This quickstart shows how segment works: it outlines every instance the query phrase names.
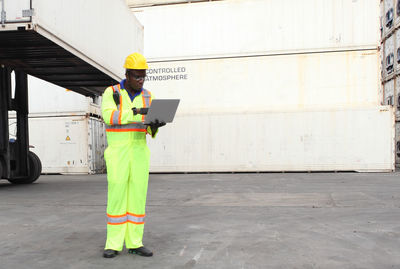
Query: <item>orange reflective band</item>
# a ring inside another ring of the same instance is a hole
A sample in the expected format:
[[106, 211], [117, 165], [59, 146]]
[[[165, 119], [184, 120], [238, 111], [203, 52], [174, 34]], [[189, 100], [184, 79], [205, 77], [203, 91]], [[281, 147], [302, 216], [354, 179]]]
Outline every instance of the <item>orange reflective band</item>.
[[106, 132], [146, 132], [146, 129], [106, 129]]
[[110, 120], [110, 124], [113, 125], [113, 118], [115, 111], [114, 109], [113, 112], [111, 114]]
[[135, 222], [130, 220], [126, 221], [129, 223], [136, 224], [143, 224], [146, 222]]
[[118, 83], [118, 87], [120, 94], [120, 113], [118, 119], [118, 124], [121, 124], [121, 118], [123, 109], [122, 96], [120, 89], [120, 85]]
[[145, 217], [145, 214], [140, 215], [131, 213], [128, 212], [127, 214], [132, 216], [139, 217]]
[[[142, 98], [143, 108], [146, 108], [146, 104], [144, 94], [142, 91]], [[144, 120], [145, 116], [143, 114], [142, 116], [142, 122], [144, 122]]]
[[125, 222], [117, 223], [111, 223], [109, 222], [106, 224], [111, 225], [120, 225], [125, 224], [129, 221], [123, 221]]
[[123, 217], [127, 215], [127, 213], [120, 215], [113, 215], [107, 214], [108, 217], [113, 218], [118, 218]]

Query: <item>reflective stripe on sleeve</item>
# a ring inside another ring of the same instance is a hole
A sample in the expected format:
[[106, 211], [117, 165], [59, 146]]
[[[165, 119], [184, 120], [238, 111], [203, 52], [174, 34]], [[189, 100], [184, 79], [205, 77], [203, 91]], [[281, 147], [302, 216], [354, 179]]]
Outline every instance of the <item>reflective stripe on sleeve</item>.
[[113, 111], [110, 118], [110, 124], [112, 125], [117, 124], [120, 112], [121, 111], [114, 110]]
[[145, 89], [144, 88], [142, 93], [143, 99], [143, 103], [144, 107], [149, 107], [151, 103], [151, 96], [150, 92]]
[[110, 120], [110, 124], [113, 125], [114, 119], [113, 121], [113, 116], [116, 110], [113, 110], [111, 114]]
[[121, 113], [119, 110], [118, 111], [114, 111], [112, 115], [112, 120], [111, 124], [118, 123], [119, 117]]
[[[118, 85], [113, 85], [115, 86], [112, 86], [114, 92], [118, 92], [120, 98], [120, 102], [121, 104], [122, 99], [121, 101], [121, 93]], [[120, 111], [120, 104], [117, 105], [117, 106], [118, 111], [119, 109]], [[117, 122], [119, 121], [115, 121], [115, 123]]]
[[[119, 111], [122, 111], [123, 110], [122, 95], [119, 88], [120, 87], [118, 83], [118, 89], [120, 100], [120, 106]], [[118, 119], [118, 124], [121, 124], [121, 119], [122, 113], [120, 113]]]
[[[149, 92], [145, 89], [143, 89], [142, 94], [143, 107], [146, 108], [146, 107], [150, 107], [151, 101], [151, 96]], [[144, 121], [145, 117], [146, 116], [142, 115], [142, 121]]]

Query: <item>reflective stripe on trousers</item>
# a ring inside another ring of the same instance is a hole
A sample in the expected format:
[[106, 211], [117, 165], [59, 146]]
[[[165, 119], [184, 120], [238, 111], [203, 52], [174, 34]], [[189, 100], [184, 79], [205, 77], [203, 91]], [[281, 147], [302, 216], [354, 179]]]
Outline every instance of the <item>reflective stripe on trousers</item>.
[[128, 222], [130, 222], [136, 224], [144, 224], [145, 220], [145, 215], [139, 215], [133, 214], [128, 212], [128, 213], [124, 215], [114, 216], [107, 214], [107, 224], [113, 225], [117, 225], [124, 224]]

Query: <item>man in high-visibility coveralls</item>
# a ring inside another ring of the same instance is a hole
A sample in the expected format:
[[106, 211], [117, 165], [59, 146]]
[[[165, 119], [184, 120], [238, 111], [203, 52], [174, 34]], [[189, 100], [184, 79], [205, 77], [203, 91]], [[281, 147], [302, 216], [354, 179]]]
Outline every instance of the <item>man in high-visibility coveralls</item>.
[[159, 127], [166, 124], [157, 122], [144, 126], [144, 117], [151, 103], [152, 94], [143, 87], [148, 67], [145, 57], [138, 53], [133, 53], [127, 57], [124, 65], [126, 78], [116, 85], [108, 87], [102, 95], [102, 115], [105, 122], [108, 146], [104, 153], [107, 168], [108, 190], [107, 213], [107, 238], [103, 256], [107, 258], [113, 258], [122, 250], [124, 242], [128, 252], [146, 256], [153, 256], [152, 252], [143, 246], [142, 240], [144, 227], [145, 209], [149, 171], [149, 161], [150, 153], [146, 143], [146, 134], [150, 134], [154, 139]]

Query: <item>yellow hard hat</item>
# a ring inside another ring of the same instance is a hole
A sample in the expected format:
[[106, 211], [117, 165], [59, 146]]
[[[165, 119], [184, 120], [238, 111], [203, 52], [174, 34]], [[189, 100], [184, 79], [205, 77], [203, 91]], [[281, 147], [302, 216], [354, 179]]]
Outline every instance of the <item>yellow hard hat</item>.
[[144, 69], [148, 69], [147, 61], [146, 60], [144, 56], [139, 53], [135, 52], [136, 53], [131, 54], [126, 58], [125, 63], [123, 67], [126, 69], [138, 69], [142, 70]]

